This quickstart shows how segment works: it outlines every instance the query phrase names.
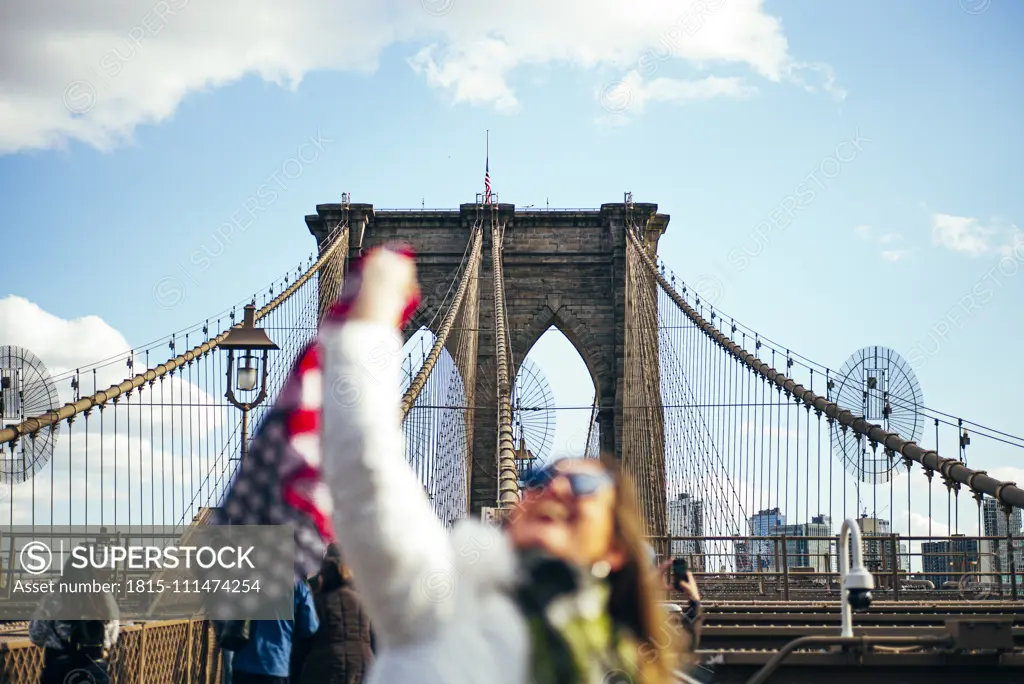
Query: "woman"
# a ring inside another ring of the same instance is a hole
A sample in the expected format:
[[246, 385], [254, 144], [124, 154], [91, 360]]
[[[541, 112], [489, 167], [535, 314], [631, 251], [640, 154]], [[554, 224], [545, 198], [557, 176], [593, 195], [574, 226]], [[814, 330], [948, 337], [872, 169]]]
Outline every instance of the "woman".
[[362, 265], [360, 290], [346, 306], [346, 320], [328, 322], [321, 331], [325, 388], [358, 388], [359, 392], [324, 392], [324, 474], [334, 496], [334, 528], [354, 570], [363, 603], [375, 627], [379, 648], [369, 681], [380, 683], [592, 684], [596, 683], [669, 684], [683, 638], [659, 608], [657, 586], [627, 483], [596, 461], [563, 461], [539, 472], [502, 532], [474, 521], [461, 521], [450, 537], [433, 512], [419, 482], [405, 460], [398, 408], [402, 341], [399, 327], [418, 293], [412, 259], [390, 251], [373, 251]]
[[[29, 634], [31, 642], [44, 649], [42, 673], [39, 684], [64, 684], [71, 681], [87, 681], [93, 684], [110, 684], [108, 669], [110, 651], [116, 642], [119, 631], [118, 610], [111, 594], [86, 592], [51, 594], [41, 604], [38, 618], [30, 621]], [[107, 580], [87, 569], [75, 569], [69, 559], [60, 578], [61, 583], [70, 586], [97, 581], [102, 583]], [[96, 619], [66, 619], [77, 616]]]
[[331, 543], [315, 583], [314, 601], [321, 626], [312, 639], [302, 667], [300, 680], [304, 684], [361, 684], [372, 659], [369, 621], [351, 582], [351, 571], [344, 563], [338, 546]]

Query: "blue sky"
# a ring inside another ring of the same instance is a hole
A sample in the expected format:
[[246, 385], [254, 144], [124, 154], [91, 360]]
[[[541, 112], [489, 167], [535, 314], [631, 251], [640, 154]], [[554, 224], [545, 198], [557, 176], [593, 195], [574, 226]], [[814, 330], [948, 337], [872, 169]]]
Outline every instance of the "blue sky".
[[[153, 19], [155, 4], [123, 2], [115, 16], [51, 6], [19, 9], [1, 31], [57, 41], [8, 41], [0, 84], [0, 223], [7, 255], [0, 295], [22, 296], [62, 320], [97, 315], [134, 345], [157, 339], [244, 299], [305, 259], [314, 245], [302, 219], [319, 203], [338, 202], [342, 192], [381, 208], [455, 207], [482, 190], [484, 130], [491, 130], [491, 174], [502, 202], [584, 208], [621, 200], [627, 190], [673, 217], [659, 252], [679, 276], [706, 289], [708, 298], [750, 327], [833, 369], [863, 345], [882, 344], [924, 360], [916, 367], [928, 406], [1018, 433], [1024, 369], [1017, 361], [1024, 329], [1024, 247], [1013, 253], [1015, 229], [1024, 219], [1020, 165], [1024, 61], [1018, 34], [1024, 7], [1009, 0], [820, 2], [716, 0], [692, 36], [684, 31], [671, 56], [657, 58], [679, 15], [680, 3], [657, 2], [576, 2], [427, 2], [347, 3], [335, 11], [314, 0], [289, 5], [169, 2], [178, 13]], [[203, 272], [190, 259], [232, 215], [311, 138], [320, 140], [274, 203]], [[565, 345], [545, 338], [541, 359], [559, 403], [576, 404], [591, 392], [581, 361], [561, 359]], [[817, 169], [815, 195], [784, 228], [760, 229]], [[167, 276], [182, 279], [185, 299], [171, 309], [154, 301], [154, 288]], [[968, 313], [949, 312], [987, 276], [992, 293]], [[124, 69], [110, 68], [114, 48]]]

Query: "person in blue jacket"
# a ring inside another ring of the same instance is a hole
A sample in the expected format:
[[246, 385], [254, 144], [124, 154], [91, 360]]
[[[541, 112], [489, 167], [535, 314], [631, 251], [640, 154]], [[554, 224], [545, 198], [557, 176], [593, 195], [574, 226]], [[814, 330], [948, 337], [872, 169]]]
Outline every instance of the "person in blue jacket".
[[250, 638], [245, 647], [235, 653], [232, 660], [232, 684], [289, 684], [290, 660], [293, 640], [311, 637], [318, 629], [319, 625], [311, 593], [305, 582], [296, 582], [294, 589], [294, 620], [267, 620], [253, 621], [250, 626]]

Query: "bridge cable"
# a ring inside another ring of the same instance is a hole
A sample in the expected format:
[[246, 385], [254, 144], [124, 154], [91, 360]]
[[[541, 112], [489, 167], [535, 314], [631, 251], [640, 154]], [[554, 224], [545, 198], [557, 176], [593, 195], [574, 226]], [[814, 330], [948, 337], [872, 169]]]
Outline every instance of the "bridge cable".
[[674, 291], [660, 274], [646, 248], [638, 244], [635, 236], [627, 230], [627, 235], [637, 248], [642, 260], [650, 271], [675, 302], [698, 327], [716, 343], [778, 388], [780, 392], [784, 389], [806, 404], [837, 420], [840, 424], [852, 428], [856, 434], [901, 454], [931, 470], [938, 471], [952, 481], [966, 485], [971, 489], [988, 495], [1009, 506], [1024, 507], [1024, 491], [1014, 484], [1001, 481], [965, 467], [958, 460], [941, 457], [935, 450], [927, 450], [858, 416], [829, 400], [814, 393], [768, 365], [724, 336], [699, 315], [679, 294]]
[[491, 245], [493, 289], [493, 301], [495, 324], [498, 415], [498, 503], [500, 507], [514, 506], [520, 501], [519, 486], [512, 423], [512, 412], [510, 398], [510, 383], [507, 323], [507, 311], [504, 289], [502, 265], [502, 242], [506, 225], [495, 218], [492, 221], [492, 241]]
[[447, 311], [438, 331], [431, 349], [402, 398], [401, 407], [401, 416], [404, 420], [423, 388], [437, 361], [446, 343], [452, 327], [462, 308], [462, 304], [472, 276], [478, 269], [482, 252], [482, 227], [477, 223], [472, 232], [469, 262], [462, 275], [453, 300]]
[[[224, 331], [220, 335], [170, 359], [157, 367], [135, 375], [129, 379], [88, 396], [66, 404], [61, 408], [28, 419], [17, 425], [0, 430], [0, 444], [13, 442], [21, 436], [36, 432], [59, 421], [69, 419], [92, 408], [100, 406], [117, 397], [139, 387], [146, 382], [161, 378], [187, 363], [210, 353], [226, 338], [229, 331]], [[316, 274], [340, 246], [342, 242], [335, 240], [311, 268], [269, 304], [256, 312], [256, 321], [262, 320], [288, 300], [289, 296]], [[242, 327], [240, 323], [233, 326], [232, 329]]]

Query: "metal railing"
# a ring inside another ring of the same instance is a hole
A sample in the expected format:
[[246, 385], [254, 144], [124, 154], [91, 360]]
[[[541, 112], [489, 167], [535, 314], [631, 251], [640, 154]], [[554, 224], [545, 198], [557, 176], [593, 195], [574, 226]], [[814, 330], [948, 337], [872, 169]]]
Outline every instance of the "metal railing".
[[[109, 673], [113, 684], [221, 684], [221, 651], [216, 645], [211, 622], [204, 620], [174, 620], [121, 626], [118, 640], [111, 653]], [[43, 661], [43, 649], [34, 645], [26, 638], [13, 637], [0, 645], [0, 680], [7, 684], [35, 684], [40, 681]]]
[[[941, 600], [964, 601], [1021, 600], [1019, 588], [1024, 582], [1024, 568], [1018, 561], [1022, 553], [1012, 537], [976, 536], [906, 536], [893, 534], [863, 534], [862, 545], [865, 566], [875, 579], [877, 599], [897, 601]], [[769, 601], [816, 600], [839, 597], [838, 536], [751, 536], [660, 537], [657, 541], [668, 542], [669, 556], [686, 558], [703, 595], [712, 600], [747, 599]]]
[[[570, 213], [584, 212], [587, 213], [595, 213], [600, 210], [590, 207], [586, 208], [544, 207], [515, 205], [516, 213], [527, 212]], [[419, 207], [411, 208], [375, 208], [374, 213], [378, 215], [384, 213], [401, 213], [426, 212], [448, 214], [459, 214], [462, 209]]]

